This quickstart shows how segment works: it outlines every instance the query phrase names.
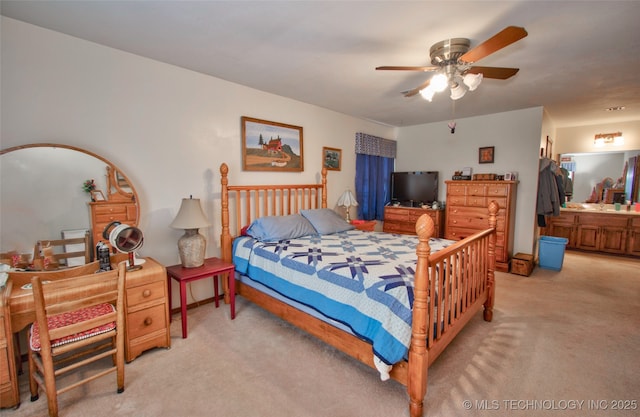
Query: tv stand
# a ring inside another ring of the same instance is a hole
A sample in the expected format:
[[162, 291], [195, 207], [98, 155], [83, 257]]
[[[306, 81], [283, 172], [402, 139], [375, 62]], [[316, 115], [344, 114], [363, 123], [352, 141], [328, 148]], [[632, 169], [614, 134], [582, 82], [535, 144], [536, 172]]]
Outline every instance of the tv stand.
[[435, 229], [434, 237], [443, 237], [444, 229], [444, 209], [439, 209], [435, 210], [430, 208], [395, 206], [386, 206], [384, 212], [383, 232], [392, 233], [416, 235], [415, 225], [418, 218], [424, 214], [428, 214], [432, 219], [434, 223]]

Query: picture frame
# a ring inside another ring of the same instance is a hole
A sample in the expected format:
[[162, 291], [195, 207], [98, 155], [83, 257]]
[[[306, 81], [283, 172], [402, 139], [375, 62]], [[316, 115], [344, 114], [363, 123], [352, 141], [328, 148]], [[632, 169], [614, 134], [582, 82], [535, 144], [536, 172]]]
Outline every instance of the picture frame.
[[90, 192], [92, 201], [96, 202], [101, 201], [106, 201], [106, 199], [104, 195], [101, 190], [91, 190]]
[[480, 147], [479, 150], [479, 162], [480, 164], [489, 163], [494, 163], [495, 146], [490, 146], [488, 147]]
[[303, 147], [303, 128], [299, 126], [263, 120], [242, 115], [241, 119], [242, 131], [242, 163], [244, 171], [267, 171], [302, 172], [304, 168]]
[[341, 171], [341, 160], [342, 150], [338, 148], [323, 147], [322, 152], [322, 167], [328, 170]]

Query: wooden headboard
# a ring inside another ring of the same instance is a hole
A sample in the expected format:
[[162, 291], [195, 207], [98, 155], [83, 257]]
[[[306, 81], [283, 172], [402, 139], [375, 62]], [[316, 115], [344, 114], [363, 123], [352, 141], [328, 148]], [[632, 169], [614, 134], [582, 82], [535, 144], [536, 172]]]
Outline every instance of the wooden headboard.
[[[229, 169], [227, 163], [222, 163], [220, 167], [221, 179], [221, 200], [222, 204], [221, 219], [222, 224], [221, 241], [221, 256], [226, 261], [231, 261], [231, 248], [233, 237], [238, 236], [241, 228], [250, 224], [255, 219], [266, 216], [282, 216], [297, 213], [303, 209], [327, 208], [327, 169], [323, 168], [321, 172], [321, 184], [265, 185], [248, 185], [228, 186], [228, 173]], [[229, 203], [234, 205], [234, 216], [230, 217]]]

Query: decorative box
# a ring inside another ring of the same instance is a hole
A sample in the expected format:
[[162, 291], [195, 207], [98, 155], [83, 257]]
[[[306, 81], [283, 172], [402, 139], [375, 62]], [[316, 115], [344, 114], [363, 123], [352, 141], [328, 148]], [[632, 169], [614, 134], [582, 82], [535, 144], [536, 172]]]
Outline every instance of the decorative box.
[[534, 260], [533, 255], [521, 253], [516, 253], [511, 261], [511, 273], [519, 275], [528, 276], [530, 275], [533, 269], [534, 264]]
[[483, 174], [474, 174], [473, 176], [473, 180], [495, 180], [496, 178], [496, 174], [494, 173], [487, 173]]

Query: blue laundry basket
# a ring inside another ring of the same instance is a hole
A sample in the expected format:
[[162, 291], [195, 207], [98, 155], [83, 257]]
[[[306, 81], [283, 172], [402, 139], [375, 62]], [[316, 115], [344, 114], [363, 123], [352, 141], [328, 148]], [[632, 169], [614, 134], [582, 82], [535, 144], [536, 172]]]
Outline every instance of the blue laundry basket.
[[541, 236], [539, 242], [539, 267], [556, 271], [560, 271], [562, 268], [566, 244], [568, 243], [568, 239], [559, 237], [547, 236]]

